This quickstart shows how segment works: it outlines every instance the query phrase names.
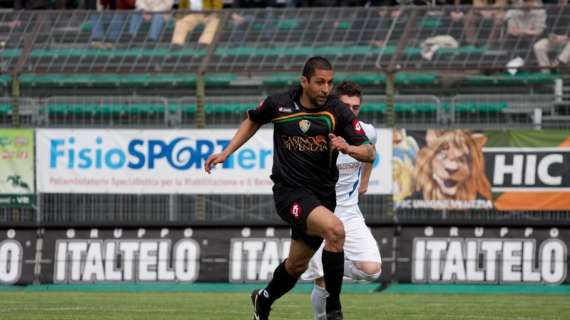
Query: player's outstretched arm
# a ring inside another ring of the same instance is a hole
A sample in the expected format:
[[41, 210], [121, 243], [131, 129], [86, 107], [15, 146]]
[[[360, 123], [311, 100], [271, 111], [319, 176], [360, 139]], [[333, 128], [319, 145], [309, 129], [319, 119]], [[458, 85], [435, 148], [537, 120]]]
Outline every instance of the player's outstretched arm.
[[330, 145], [333, 150], [337, 150], [342, 153], [347, 154], [357, 160], [363, 162], [374, 162], [376, 155], [373, 148], [370, 144], [363, 144], [358, 146], [350, 145], [346, 142], [344, 138], [335, 135], [331, 133], [329, 135], [330, 141]]
[[234, 152], [238, 149], [252, 137], [257, 131], [261, 125], [247, 118], [241, 124], [238, 130], [226, 148], [220, 153], [213, 154], [206, 160], [205, 167], [205, 172], [210, 173], [212, 168], [216, 165], [223, 162]]

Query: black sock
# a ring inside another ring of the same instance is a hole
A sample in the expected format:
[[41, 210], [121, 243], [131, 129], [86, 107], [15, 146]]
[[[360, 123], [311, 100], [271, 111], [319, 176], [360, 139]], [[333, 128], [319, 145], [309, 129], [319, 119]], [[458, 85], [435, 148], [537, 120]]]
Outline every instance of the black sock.
[[344, 269], [344, 252], [332, 252], [323, 250], [322, 257], [325, 285], [326, 289], [329, 294], [326, 303], [326, 309], [327, 313], [337, 310], [341, 310], [340, 295], [342, 285]]
[[258, 299], [260, 306], [266, 309], [270, 308], [274, 301], [278, 299], [293, 288], [297, 282], [298, 278], [291, 276], [287, 271], [285, 267], [285, 260], [275, 269], [272, 279], [268, 285], [264, 290], [265, 292], [262, 291]]

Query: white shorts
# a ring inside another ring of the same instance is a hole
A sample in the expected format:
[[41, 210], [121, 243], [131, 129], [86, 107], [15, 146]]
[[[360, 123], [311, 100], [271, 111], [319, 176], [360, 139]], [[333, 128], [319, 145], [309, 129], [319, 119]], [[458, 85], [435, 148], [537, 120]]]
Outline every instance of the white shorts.
[[[365, 261], [381, 263], [381, 257], [377, 243], [365, 222], [358, 205], [347, 207], [336, 206], [335, 215], [343, 222], [345, 231], [344, 254], [346, 259], [352, 261]], [[309, 263], [309, 267], [301, 277], [302, 280], [312, 280], [323, 277], [322, 256], [322, 251], [324, 247], [324, 242], [315, 253]]]

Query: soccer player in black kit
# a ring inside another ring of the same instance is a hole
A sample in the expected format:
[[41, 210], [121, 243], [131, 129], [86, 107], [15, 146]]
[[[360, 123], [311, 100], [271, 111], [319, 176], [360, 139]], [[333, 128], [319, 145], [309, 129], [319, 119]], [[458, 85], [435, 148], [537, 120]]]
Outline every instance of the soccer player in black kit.
[[248, 115], [226, 148], [220, 153], [210, 155], [205, 164], [205, 170], [209, 173], [212, 167], [224, 161], [255, 134], [262, 125], [269, 122], [274, 123], [274, 161], [271, 178], [274, 183], [273, 191], [276, 208], [279, 216], [292, 227], [292, 239], [288, 256], [274, 271], [272, 279], [266, 288], [252, 292], [252, 302], [254, 306], [254, 320], [268, 319], [271, 305], [276, 300], [293, 288], [301, 274], [307, 269], [309, 261], [324, 239], [325, 243], [322, 259], [326, 289], [329, 294], [326, 303], [327, 319], [343, 319], [340, 301], [340, 294], [343, 278], [344, 258], [343, 247], [345, 234], [343, 224], [333, 213], [336, 205], [335, 185], [338, 179], [337, 158], [339, 152], [345, 153], [362, 162], [374, 162], [375, 153], [354, 114], [335, 96], [330, 95], [333, 85], [333, 69], [329, 61], [321, 57], [312, 57], [305, 64], [300, 81], [300, 86], [285, 93], [268, 96], [256, 109], [248, 111]]

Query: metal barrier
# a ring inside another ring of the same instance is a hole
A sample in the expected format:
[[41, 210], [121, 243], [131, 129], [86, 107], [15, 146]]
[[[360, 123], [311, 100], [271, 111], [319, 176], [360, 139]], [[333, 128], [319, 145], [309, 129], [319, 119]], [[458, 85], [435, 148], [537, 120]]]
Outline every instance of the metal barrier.
[[37, 100], [38, 117], [36, 126], [55, 127], [162, 127], [166, 126], [168, 101], [164, 98], [160, 97], [115, 97], [111, 96], [97, 97], [80, 96], [78, 97], [56, 97], [42, 98]]
[[[99, 128], [161, 128], [178, 127], [191, 128], [196, 127], [197, 101], [195, 97], [127, 96], [54, 96], [46, 98], [0, 98], [0, 125], [7, 127], [13, 126], [13, 113], [17, 104], [20, 124], [24, 127]], [[538, 94], [516, 95], [509, 94], [463, 95], [441, 98], [434, 95], [395, 95], [396, 127], [410, 129], [424, 129], [442, 126], [477, 129], [502, 129], [507, 123], [510, 127], [531, 128], [542, 127], [547, 128], [550, 124], [535, 118], [537, 108], [544, 116], [561, 115], [555, 111], [556, 99], [555, 94]], [[264, 96], [206, 96], [204, 110], [206, 128], [236, 128], [245, 117], [245, 111], [256, 107]], [[387, 104], [385, 95], [365, 95], [360, 118], [378, 127], [385, 127]]]

